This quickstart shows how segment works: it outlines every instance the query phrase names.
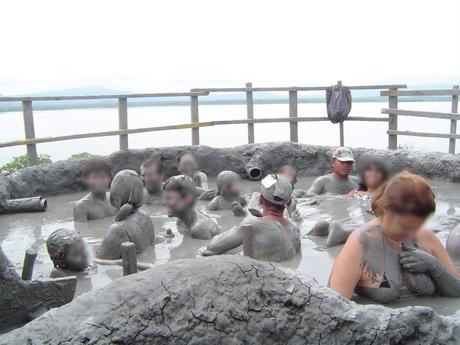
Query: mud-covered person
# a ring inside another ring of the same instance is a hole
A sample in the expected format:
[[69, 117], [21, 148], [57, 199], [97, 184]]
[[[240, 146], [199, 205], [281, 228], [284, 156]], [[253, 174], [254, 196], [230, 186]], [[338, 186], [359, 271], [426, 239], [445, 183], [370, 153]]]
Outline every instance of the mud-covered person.
[[373, 193], [377, 191], [381, 186], [385, 184], [391, 175], [391, 169], [388, 163], [384, 161], [383, 157], [375, 156], [368, 156], [361, 159], [358, 167], [359, 179], [359, 187], [348, 193], [349, 196], [355, 199], [365, 201], [371, 201]]
[[61, 228], [51, 233], [46, 242], [47, 250], [50, 258], [53, 263], [54, 268], [50, 275], [53, 278], [62, 277], [72, 275], [80, 275], [88, 269], [89, 265], [89, 257], [86, 243], [80, 234], [72, 230]]
[[92, 158], [87, 161], [82, 171], [82, 176], [85, 184], [90, 191], [87, 195], [75, 203], [73, 211], [74, 221], [79, 222], [86, 222], [90, 220], [100, 219], [116, 215], [116, 211], [110, 203], [108, 190], [112, 177], [112, 171], [110, 163], [105, 159], [97, 157], [96, 158]]
[[153, 157], [142, 161], [140, 168], [140, 175], [142, 179], [144, 186], [144, 204], [149, 205], [159, 205], [163, 202], [164, 182], [163, 183], [165, 175], [163, 163], [159, 157]]
[[104, 237], [96, 257], [103, 259], [108, 259], [112, 260], [121, 258], [121, 249], [120, 247], [123, 242], [134, 242], [138, 254], [154, 244], [155, 236], [154, 228], [151, 218], [140, 209], [143, 203], [144, 185], [139, 175], [134, 170], [122, 170], [116, 174], [112, 182], [110, 197], [110, 202], [117, 211], [115, 218], [115, 222], [109, 227], [108, 231]]
[[300, 238], [300, 232], [298, 226], [283, 216], [285, 208], [288, 207], [292, 196], [292, 185], [285, 177], [278, 175], [269, 175], [262, 180], [261, 192], [258, 196], [260, 205], [262, 209], [262, 217], [257, 217], [250, 215], [238, 226], [226, 232], [212, 240], [207, 247], [200, 250], [200, 254], [205, 256], [222, 254], [243, 244], [243, 251], [245, 255], [255, 259], [279, 262], [289, 260], [299, 254], [301, 245]]
[[233, 171], [226, 170], [219, 173], [216, 180], [217, 189], [215, 198], [208, 204], [207, 208], [212, 211], [219, 210], [231, 210], [235, 216], [243, 216], [247, 214], [244, 208], [247, 204], [246, 199], [241, 194], [241, 177]]
[[401, 296], [410, 295], [429, 296], [437, 292], [442, 295], [450, 297], [460, 297], [460, 274], [440, 241], [435, 234], [423, 226], [427, 219], [436, 210], [435, 198], [431, 185], [422, 177], [405, 172], [393, 177], [380, 195], [375, 195], [372, 207], [377, 217], [352, 233], [334, 263], [330, 279], [330, 287], [349, 300], [354, 293], [380, 303], [388, 303], [398, 300]]
[[183, 175], [179, 175], [169, 178], [165, 184], [164, 205], [166, 206], [169, 217], [177, 217], [177, 226], [179, 231], [194, 238], [201, 239], [209, 239], [221, 232], [216, 223], [207, 215], [195, 208], [197, 198], [195, 182], [188, 176]]
[[331, 164], [333, 171], [332, 173], [318, 177], [312, 184], [307, 192], [307, 196], [318, 196], [323, 194], [344, 195], [357, 188], [358, 188], [358, 183], [357, 179], [351, 176], [355, 161], [352, 151], [350, 149], [343, 147], [339, 147], [334, 152], [331, 159]]
[[195, 192], [198, 199], [203, 200], [212, 200], [216, 195], [216, 191], [208, 188], [208, 179], [206, 174], [200, 170], [198, 160], [196, 156], [193, 152], [189, 151], [184, 151], [178, 155], [177, 159], [178, 165], [178, 171], [183, 175], [190, 177], [194, 181], [195, 185]]
[[278, 174], [285, 177], [291, 184], [292, 188], [292, 199], [287, 210], [289, 216], [293, 221], [300, 222], [301, 220], [301, 216], [297, 208], [297, 198], [301, 198], [306, 194], [304, 190], [299, 189], [295, 188], [297, 181], [297, 172], [293, 166], [289, 165], [285, 165], [278, 169]]

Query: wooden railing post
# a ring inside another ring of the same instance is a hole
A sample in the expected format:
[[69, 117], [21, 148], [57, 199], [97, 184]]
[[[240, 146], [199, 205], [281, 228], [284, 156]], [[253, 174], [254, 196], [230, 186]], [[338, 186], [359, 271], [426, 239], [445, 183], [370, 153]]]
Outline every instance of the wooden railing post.
[[[33, 115], [32, 100], [25, 100], [21, 103], [23, 104], [23, 114], [25, 134], [25, 139], [35, 139], [34, 120]], [[36, 144], [27, 144], [27, 148], [28, 162], [29, 166], [38, 165], [38, 157], [37, 153]]]
[[[199, 121], [198, 100], [198, 96], [191, 96], [191, 123], [198, 123]], [[200, 144], [199, 131], [199, 127], [195, 127], [191, 129], [192, 133], [192, 145], [198, 145]]]
[[[459, 99], [458, 95], [452, 95], [452, 98], [451, 113], [458, 113], [458, 105]], [[455, 153], [456, 140], [455, 138], [451, 138], [450, 140], [449, 138], [449, 153]], [[450, 127], [450, 134], [456, 134], [457, 130], [457, 120], [451, 120]], [[459, 89], [459, 85], [455, 85], [454, 84], [453, 89]]]
[[[396, 114], [389, 114], [389, 130], [393, 131], [397, 131], [398, 129], [397, 121], [398, 119]], [[389, 134], [389, 138], [388, 136], [389, 141], [388, 148], [392, 150], [396, 150], [397, 148], [397, 135], [395, 134]], [[398, 96], [389, 96], [389, 108], [392, 109], [397, 109], [398, 107]], [[396, 91], [398, 90], [393, 88], [389, 90], [392, 91]]]
[[[128, 129], [128, 125], [127, 104], [127, 98], [125, 97], [122, 97], [118, 98], [118, 109], [119, 129], [121, 130]], [[119, 136], [119, 146], [120, 150], [127, 150], [129, 146], [128, 143], [128, 134], [124, 134]]]
[[[297, 90], [290, 90], [289, 93], [289, 117], [292, 119], [297, 119], [298, 115], [298, 111], [297, 107], [298, 101], [298, 97]], [[290, 141], [293, 142], [298, 142], [298, 123], [297, 121], [293, 121], [291, 122], [290, 123]]]
[[[253, 100], [252, 83], [246, 83], [246, 95], [247, 115], [247, 119], [250, 120], [254, 119], [254, 111]], [[254, 124], [252, 123], [248, 123], [248, 143], [250, 144], [254, 143]]]
[[122, 260], [123, 274], [124, 276], [132, 274], [137, 273], [137, 265], [136, 248], [134, 243], [132, 242], [123, 242], [121, 245], [121, 252]]
[[28, 249], [25, 254], [22, 272], [22, 279], [25, 280], [31, 280], [32, 278], [34, 266], [35, 261], [37, 257], [37, 251], [32, 249]]

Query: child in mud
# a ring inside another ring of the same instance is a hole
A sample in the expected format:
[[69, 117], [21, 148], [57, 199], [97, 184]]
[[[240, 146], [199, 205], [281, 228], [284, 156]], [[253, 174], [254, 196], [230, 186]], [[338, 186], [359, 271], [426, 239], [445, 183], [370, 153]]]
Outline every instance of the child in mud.
[[110, 202], [117, 211], [115, 221], [110, 227], [103, 240], [98, 252], [97, 257], [101, 259], [117, 259], [121, 258], [121, 251], [120, 247], [123, 242], [132, 242], [135, 244], [137, 253], [142, 252], [154, 243], [155, 235], [153, 224], [149, 216], [139, 209], [143, 203], [143, 193], [144, 187], [140, 177], [134, 170], [122, 170], [115, 175], [112, 184], [110, 196]]
[[74, 221], [78, 222], [82, 222], [114, 216], [116, 211], [110, 203], [108, 190], [112, 176], [111, 166], [108, 161], [102, 158], [93, 158], [88, 160], [82, 172], [84, 182], [90, 191], [85, 197], [76, 202], [73, 211]]
[[391, 303], [406, 294], [425, 296], [433, 295], [436, 291], [442, 295], [450, 297], [460, 297], [460, 274], [441, 243], [435, 234], [423, 227], [426, 220], [435, 210], [435, 198], [431, 186], [422, 177], [405, 172], [393, 177], [384, 190], [382, 196], [373, 201], [372, 207], [377, 217], [351, 234], [342, 250], [335, 260], [330, 279], [330, 287], [349, 300], [355, 291], [359, 296], [366, 297], [378, 303]]
[[200, 254], [204, 256], [217, 255], [224, 253], [243, 244], [243, 251], [245, 255], [255, 259], [279, 262], [288, 260], [296, 256], [300, 251], [300, 235], [299, 228], [293, 223], [283, 216], [284, 211], [291, 201], [292, 191], [292, 185], [287, 179], [279, 175], [269, 175], [262, 180], [261, 193], [259, 196], [259, 200], [262, 210], [262, 217], [249, 216], [237, 227], [226, 232], [212, 240], [207, 247], [200, 250]]
[[348, 193], [358, 187], [358, 184], [355, 178], [350, 175], [352, 171], [355, 160], [352, 151], [344, 147], [339, 147], [334, 152], [331, 161], [331, 165], [333, 169], [333, 173], [316, 178], [307, 192], [307, 196], [316, 196], [324, 194], [343, 195]]
[[162, 203], [164, 186], [163, 180], [164, 178], [164, 170], [163, 165], [160, 159], [155, 157], [143, 161], [140, 167], [140, 175], [144, 184], [144, 204], [149, 205], [159, 205]]
[[51, 233], [46, 242], [47, 250], [51, 260], [53, 262], [54, 268], [50, 275], [53, 278], [63, 277], [65, 276], [81, 274], [83, 272], [89, 267], [89, 263], [87, 247], [85, 242], [81, 235], [73, 230], [61, 228]]
[[359, 175], [359, 187], [348, 193], [348, 195], [355, 199], [365, 201], [371, 201], [373, 193], [377, 191], [380, 187], [386, 183], [391, 174], [390, 168], [383, 158], [384, 157], [373, 156], [369, 156], [363, 158], [358, 167]]
[[170, 178], [165, 184], [165, 194], [164, 203], [167, 208], [169, 217], [178, 217], [177, 223], [178, 229], [182, 233], [190, 235], [192, 238], [203, 239], [209, 239], [221, 232], [216, 223], [208, 216], [195, 208], [195, 204], [197, 199], [195, 183], [189, 176], [179, 175]]
[[216, 197], [207, 205], [208, 210], [231, 210], [235, 216], [244, 216], [246, 213], [244, 209], [247, 203], [246, 199], [241, 194], [241, 177], [233, 171], [225, 170], [218, 174], [216, 181], [217, 187]]

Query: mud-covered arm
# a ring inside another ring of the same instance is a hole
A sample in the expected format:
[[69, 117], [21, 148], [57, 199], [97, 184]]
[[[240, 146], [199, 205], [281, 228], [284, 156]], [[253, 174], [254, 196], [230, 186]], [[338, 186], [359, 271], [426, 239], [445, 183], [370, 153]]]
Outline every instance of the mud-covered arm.
[[400, 263], [405, 270], [411, 273], [429, 273], [433, 280], [439, 293], [448, 297], [460, 297], [460, 275], [445, 249], [437, 237], [433, 233], [432, 243], [433, 247], [432, 251], [433, 255], [423, 250], [416, 248], [403, 245], [401, 254], [400, 255]]
[[215, 255], [219, 255], [239, 246], [243, 243], [243, 232], [240, 226], [231, 229], [212, 239], [206, 248], [201, 254], [205, 256]]
[[359, 241], [357, 232], [356, 231], [351, 234], [335, 261], [331, 273], [329, 281], [329, 287], [337, 292], [347, 299], [351, 299], [354, 291], [362, 275], [362, 258], [363, 252], [362, 247]]
[[315, 179], [310, 187], [307, 192], [307, 195], [305, 196], [315, 196], [320, 195], [324, 193], [324, 189], [325, 183], [326, 181], [324, 176], [322, 176]]
[[122, 225], [115, 223], [110, 226], [108, 231], [103, 240], [99, 249], [97, 253], [97, 257], [101, 259], [108, 259], [112, 260], [121, 258], [121, 249], [120, 247], [123, 242], [131, 241], [128, 236]]
[[217, 196], [212, 199], [207, 206], [207, 209], [212, 211], [219, 210], [220, 208], [220, 198], [221, 197]]
[[87, 222], [88, 220], [88, 213], [86, 205], [80, 201], [79, 201], [75, 203], [73, 210], [73, 217], [75, 222]]

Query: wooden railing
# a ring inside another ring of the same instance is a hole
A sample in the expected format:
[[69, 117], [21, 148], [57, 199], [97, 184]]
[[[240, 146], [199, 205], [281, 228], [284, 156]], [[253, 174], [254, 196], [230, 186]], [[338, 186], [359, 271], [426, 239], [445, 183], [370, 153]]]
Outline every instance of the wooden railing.
[[[128, 135], [130, 134], [190, 128], [192, 132], [192, 145], [200, 145], [200, 127], [204, 127], [222, 125], [247, 124], [248, 132], [248, 143], [254, 143], [254, 125], [258, 123], [266, 123], [289, 122], [290, 126], [290, 140], [298, 143], [298, 122], [330, 121], [327, 117], [298, 116], [298, 92], [323, 91], [327, 90], [329, 86], [297, 87], [252, 87], [252, 83], [247, 83], [245, 87], [239, 88], [205, 88], [193, 89], [189, 92], [181, 93], [157, 93], [79, 96], [51, 96], [29, 97], [0, 97], [0, 102], [7, 102], [18, 101], [22, 102], [25, 135], [26, 139], [0, 143], [0, 148], [21, 145], [27, 145], [29, 165], [34, 165], [38, 163], [37, 150], [37, 144], [41, 143], [88, 138], [112, 136], [119, 136], [119, 149], [124, 150], [128, 149]], [[89, 100], [92, 99], [118, 99], [118, 111], [119, 129], [110, 131], [75, 134], [59, 136], [36, 138], [33, 113], [33, 102], [46, 101], [81, 100]], [[185, 97], [190, 97], [190, 108], [191, 122], [182, 124], [128, 129], [128, 98]], [[241, 92], [246, 94], [246, 119], [210, 121], [204, 122], [199, 122], [199, 97], [205, 97], [212, 93], [227, 93], [230, 92]], [[381, 92], [381, 96], [388, 96], [389, 104], [388, 117], [367, 117], [349, 116], [345, 121], [389, 122], [389, 147], [393, 149], [397, 148], [397, 115], [394, 111], [400, 111], [397, 107], [399, 93], [404, 91], [399, 89], [406, 88], [406, 85], [398, 84], [394, 85], [379, 85], [347, 86], [351, 90], [386, 90]], [[288, 92], [289, 98], [289, 117], [266, 118], [254, 119], [254, 100], [252, 95], [256, 92]], [[339, 130], [340, 144], [345, 145], [344, 123], [339, 123]], [[450, 93], [458, 99], [458, 91], [446, 90], [454, 93]], [[404, 131], [402, 135], [409, 135]]]
[[[422, 137], [441, 138], [449, 138], [449, 153], [455, 153], [456, 139], [460, 139], [460, 135], [457, 134], [457, 121], [460, 120], [460, 116], [458, 113], [458, 107], [460, 91], [458, 85], [454, 85], [452, 89], [424, 90], [397, 90], [381, 91], [380, 95], [389, 97], [389, 108], [382, 109], [382, 114], [389, 114], [389, 129], [387, 133], [389, 136], [389, 149], [397, 149], [397, 135]], [[398, 97], [404, 97], [407, 96], [451, 96], [451, 113], [406, 110], [398, 109]], [[446, 134], [442, 133], [404, 131], [398, 130], [398, 116], [405, 116], [431, 118], [442, 119], [446, 119], [450, 120], [450, 133]]]

